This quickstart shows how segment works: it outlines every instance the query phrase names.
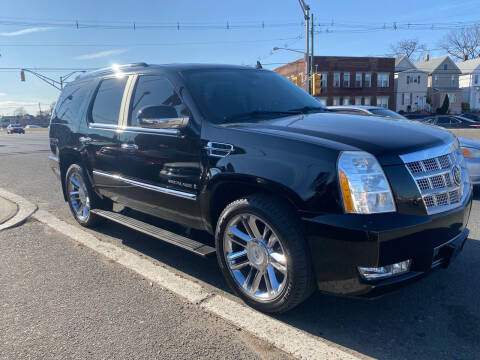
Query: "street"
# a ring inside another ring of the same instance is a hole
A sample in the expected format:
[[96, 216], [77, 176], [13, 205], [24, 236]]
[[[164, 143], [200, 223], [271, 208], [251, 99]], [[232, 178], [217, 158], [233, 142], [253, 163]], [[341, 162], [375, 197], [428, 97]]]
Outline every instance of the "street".
[[[0, 233], [0, 358], [33, 358], [44, 357], [67, 358], [257, 358], [268, 359], [289, 358], [288, 354], [208, 313], [197, 308], [165, 290], [150, 284], [135, 273], [98, 255], [33, 219], [21, 226]], [[372, 301], [334, 297], [316, 293], [307, 301], [288, 313], [275, 316], [280, 321], [315, 337], [323, 339], [369, 357], [392, 359], [476, 359], [480, 350], [480, 231], [480, 196], [477, 191], [470, 218], [470, 237], [463, 252], [447, 270], [440, 269], [424, 279], [389, 295]], [[62, 197], [60, 184], [48, 166], [49, 145], [48, 134], [7, 135], [0, 133], [0, 187], [25, 198], [64, 221], [78, 227]], [[218, 267], [215, 257], [203, 258], [115, 224], [108, 223], [94, 230], [87, 230], [101, 240], [158, 263], [201, 284], [210, 290], [238, 301], [230, 292]]]

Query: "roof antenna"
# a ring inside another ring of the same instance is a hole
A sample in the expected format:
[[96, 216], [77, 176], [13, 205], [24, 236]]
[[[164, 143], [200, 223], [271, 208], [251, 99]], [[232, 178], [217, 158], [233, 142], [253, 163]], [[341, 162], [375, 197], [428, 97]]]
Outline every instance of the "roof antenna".
[[263, 69], [262, 65], [261, 65], [260, 61], [257, 60], [256, 65], [253, 67], [256, 69]]

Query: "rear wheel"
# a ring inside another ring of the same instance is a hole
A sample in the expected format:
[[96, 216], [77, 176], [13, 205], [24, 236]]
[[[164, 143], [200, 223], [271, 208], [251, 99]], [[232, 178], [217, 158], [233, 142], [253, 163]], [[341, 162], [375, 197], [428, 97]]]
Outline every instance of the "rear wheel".
[[104, 219], [90, 212], [92, 208], [105, 208], [105, 201], [102, 201], [94, 192], [86, 176], [83, 168], [77, 164], [72, 164], [67, 170], [65, 178], [65, 184], [68, 202], [71, 211], [77, 222], [86, 227], [92, 227], [100, 223]]
[[256, 194], [233, 202], [224, 209], [217, 224], [216, 239], [217, 257], [224, 276], [231, 287], [247, 304], [261, 311], [275, 313], [287, 311], [305, 300], [312, 292], [314, 287], [313, 274], [307, 246], [294, 213], [287, 205], [280, 201], [267, 195]]

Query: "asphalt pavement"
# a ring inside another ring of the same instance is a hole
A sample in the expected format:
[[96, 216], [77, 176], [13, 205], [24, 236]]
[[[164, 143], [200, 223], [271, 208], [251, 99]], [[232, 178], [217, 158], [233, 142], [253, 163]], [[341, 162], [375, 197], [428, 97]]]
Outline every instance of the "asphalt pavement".
[[[463, 252], [447, 270], [440, 269], [424, 279], [387, 296], [371, 301], [333, 297], [317, 293], [306, 302], [289, 313], [275, 316], [279, 320], [296, 328], [371, 357], [393, 359], [473, 359], [479, 357], [480, 345], [480, 197], [477, 193], [473, 206], [469, 226], [472, 232]], [[24, 197], [68, 223], [75, 224], [62, 197], [59, 183], [48, 167], [48, 134], [28, 134], [24, 135], [0, 135], [0, 186]], [[215, 258], [204, 259], [118, 225], [108, 223], [94, 231], [88, 230], [103, 241], [109, 242], [161, 264], [232, 298], [219, 270]], [[49, 239], [55, 237], [38, 224], [29, 222], [20, 228], [9, 230], [0, 237], [0, 259], [9, 248], [7, 259], [27, 253], [25, 240], [29, 231]], [[134, 312], [142, 313], [142, 308], [155, 306], [156, 297], [160, 297], [161, 289], [154, 288], [139, 291], [140, 284], [131, 284], [134, 290], [125, 293], [135, 297], [136, 301], [127, 302]], [[81, 252], [67, 239], [57, 238], [54, 244], [61, 243], [73, 252], [62, 268], [69, 268], [70, 264], [89, 262], [91, 267], [109, 265], [100, 257]], [[62, 277], [66, 282], [68, 273], [77, 276], [78, 301], [90, 302], [88, 293], [97, 291], [72, 270]], [[129, 278], [140, 283], [139, 279], [116, 264], [108, 268], [109, 274], [103, 277], [128, 282]], [[228, 325], [219, 320], [208, 322], [208, 315], [203, 326], [224, 326], [218, 330], [237, 340], [235, 331], [228, 332]], [[15, 277], [8, 276], [0, 267], [0, 302], [6, 296], [4, 284], [12, 282]], [[39, 264], [36, 283], [48, 280], [53, 274], [49, 268]], [[109, 288], [104, 285], [105, 295], [111, 298], [122, 297], [123, 286]], [[173, 303], [164, 312], [177, 311], [179, 321], [184, 315], [176, 309], [182, 301], [172, 298], [165, 300]], [[112, 315], [115, 310], [115, 304], [106, 302], [103, 311]], [[22, 333], [15, 336], [10, 329], [9, 336], [14, 343], [21, 344]], [[76, 328], [82, 339], [90, 339], [85, 333], [88, 328]], [[251, 356], [266, 357], [270, 350], [258, 353], [250, 352]], [[145, 346], [153, 346], [153, 338], [145, 335]], [[41, 249], [54, 254], [57, 250], [49, 245]], [[165, 317], [177, 327], [177, 317]], [[0, 358], [5, 343], [5, 339], [0, 338]], [[1, 318], [0, 327], [4, 320], [11, 323], [16, 317]], [[109, 338], [101, 337], [104, 346], [108, 346]], [[40, 317], [34, 321], [41, 327], [43, 322]], [[79, 316], [77, 322], [87, 322], [86, 318]], [[160, 322], [164, 313], [158, 313], [156, 319]], [[61, 298], [51, 301], [57, 304], [63, 302]], [[215, 335], [209, 342], [218, 344]], [[61, 322], [67, 321], [68, 316], [60, 317]], [[66, 349], [73, 343], [63, 342]], [[236, 344], [241, 347], [243, 343], [240, 339]], [[28, 296], [26, 287], [22, 296]], [[94, 324], [87, 331], [94, 331]], [[219, 338], [219, 350], [223, 341]], [[42, 307], [49, 306], [48, 300]], [[168, 338], [175, 341], [175, 336]]]

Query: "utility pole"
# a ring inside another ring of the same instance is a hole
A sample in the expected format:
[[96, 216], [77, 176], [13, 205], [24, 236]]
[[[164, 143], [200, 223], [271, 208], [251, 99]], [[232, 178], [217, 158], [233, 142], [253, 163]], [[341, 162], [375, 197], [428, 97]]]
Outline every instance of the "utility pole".
[[314, 73], [314, 15], [312, 12], [311, 17], [311, 48], [310, 67], [310, 73], [312, 77]]
[[305, 21], [306, 31], [305, 40], [306, 38], [305, 61], [305, 84], [306, 90], [309, 94], [310, 92], [310, 52], [309, 48], [310, 46], [309, 39], [310, 25], [309, 27], [310, 17], [310, 9], [308, 5], [306, 4], [304, 0], [299, 0], [299, 3], [302, 9]]

